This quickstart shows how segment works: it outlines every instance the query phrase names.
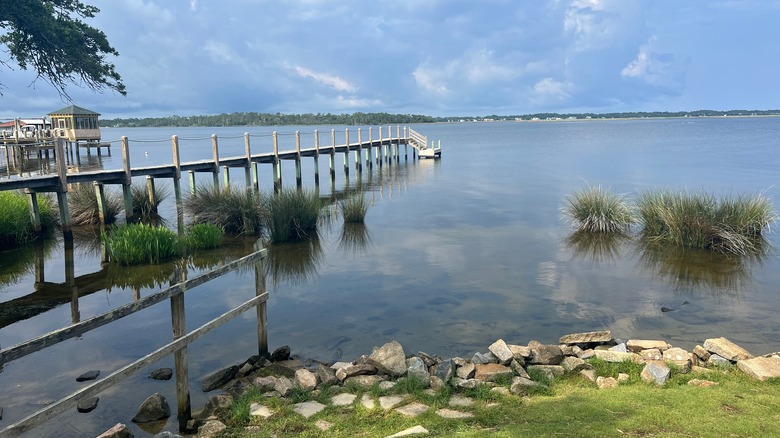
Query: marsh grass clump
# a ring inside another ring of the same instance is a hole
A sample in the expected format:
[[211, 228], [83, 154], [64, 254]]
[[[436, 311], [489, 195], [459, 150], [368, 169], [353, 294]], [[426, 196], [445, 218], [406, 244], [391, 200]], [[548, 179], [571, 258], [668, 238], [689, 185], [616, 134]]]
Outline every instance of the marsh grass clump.
[[266, 226], [271, 242], [276, 243], [305, 240], [316, 234], [322, 204], [316, 193], [309, 190], [302, 190], [288, 189], [265, 197], [264, 202], [267, 213], [266, 220]]
[[184, 235], [184, 246], [190, 251], [194, 250], [211, 249], [219, 247], [225, 234], [221, 227], [210, 223], [201, 223], [190, 226], [186, 229]]
[[155, 185], [153, 192], [153, 200], [149, 195], [148, 185], [141, 183], [134, 183], [131, 187], [131, 194], [133, 209], [132, 216], [136, 217], [143, 222], [150, 222], [159, 218], [158, 211], [159, 205], [170, 196], [172, 190], [167, 186], [163, 186]]
[[[71, 216], [72, 225], [84, 225], [99, 224], [100, 222], [98, 201], [94, 185], [85, 183], [79, 183], [70, 186], [68, 194], [68, 205]], [[109, 190], [105, 190], [105, 223], [110, 224], [114, 222], [124, 206], [121, 196]]]
[[185, 207], [194, 223], [210, 223], [218, 226], [227, 233], [235, 235], [246, 234], [257, 234], [261, 233], [265, 212], [264, 207], [258, 194], [251, 191], [228, 187], [224, 188], [212, 185], [197, 188], [195, 195], [189, 197], [185, 202]]
[[356, 195], [353, 195], [339, 202], [339, 206], [343, 219], [345, 223], [363, 223], [369, 207], [369, 203], [363, 194]]
[[764, 195], [748, 196], [744, 195], [720, 198], [705, 192], [690, 194], [682, 192], [660, 191], [644, 191], [637, 197], [637, 205], [640, 221], [644, 224], [643, 238], [653, 241], [667, 243], [678, 247], [704, 249], [727, 254], [744, 256], [760, 252], [765, 246], [764, 233], [777, 218], [771, 202]]
[[170, 229], [160, 226], [154, 226], [141, 223], [136, 223], [114, 228], [110, 233], [103, 232], [102, 236], [111, 260], [123, 265], [156, 264], [177, 256], [181, 254], [178, 235]]
[[562, 211], [577, 231], [596, 233], [606, 233], [627, 232], [631, 225], [636, 222], [632, 209], [626, 200], [625, 196], [605, 191], [599, 186], [589, 186], [586, 188], [575, 192], [567, 197]]
[[[34, 230], [27, 199], [23, 193], [12, 191], [0, 192], [0, 248], [9, 248], [18, 246], [31, 241], [37, 237]], [[50, 197], [38, 194], [37, 198], [42, 229], [48, 230], [55, 226], [58, 221], [57, 209]]]

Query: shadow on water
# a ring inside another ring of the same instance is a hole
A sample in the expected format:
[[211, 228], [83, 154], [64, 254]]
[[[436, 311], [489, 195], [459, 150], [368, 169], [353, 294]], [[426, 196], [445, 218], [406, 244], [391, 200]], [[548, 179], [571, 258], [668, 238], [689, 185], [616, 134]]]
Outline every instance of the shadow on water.
[[752, 267], [762, 264], [769, 254], [769, 246], [767, 242], [763, 241], [757, 243], [755, 251], [742, 256], [721, 254], [716, 252], [666, 246], [650, 240], [640, 238], [636, 241], [638, 258], [643, 268], [655, 275], [666, 279], [678, 291], [692, 293], [706, 292], [715, 296], [722, 295], [738, 295], [749, 286], [752, 280]]
[[284, 281], [293, 286], [306, 285], [317, 276], [324, 253], [319, 236], [315, 235], [308, 240], [297, 242], [278, 244], [272, 244], [267, 248], [268, 252], [265, 265], [267, 275], [271, 276], [271, 281], [275, 288]]
[[621, 247], [631, 240], [630, 236], [624, 233], [590, 233], [582, 231], [576, 231], [567, 237], [565, 241], [566, 244], [576, 257], [587, 259], [596, 264], [604, 262], [611, 262], [621, 258]]
[[47, 238], [35, 241], [18, 248], [5, 250], [0, 250], [0, 258], [3, 262], [0, 266], [0, 293], [3, 293], [5, 287], [18, 282], [28, 275], [34, 272], [38, 266], [38, 261], [49, 257], [57, 245], [57, 239], [52, 236], [47, 237]]

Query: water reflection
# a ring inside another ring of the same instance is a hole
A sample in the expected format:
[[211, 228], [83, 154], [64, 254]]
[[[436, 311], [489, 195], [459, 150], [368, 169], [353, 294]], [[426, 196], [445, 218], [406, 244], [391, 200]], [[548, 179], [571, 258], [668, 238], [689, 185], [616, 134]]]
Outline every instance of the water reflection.
[[577, 231], [568, 236], [565, 242], [568, 248], [572, 250], [574, 256], [587, 259], [596, 264], [603, 262], [611, 262], [620, 258], [621, 254], [621, 246], [631, 240], [630, 236], [624, 233], [590, 233], [581, 231]]
[[3, 262], [0, 266], [0, 293], [2, 293], [7, 285], [15, 284], [21, 280], [24, 276], [34, 272], [36, 273], [36, 280], [43, 275], [39, 267], [44, 259], [48, 258], [54, 249], [57, 243], [56, 239], [52, 237], [48, 237], [23, 246], [18, 248], [6, 250], [0, 250], [0, 258]]
[[339, 238], [339, 249], [344, 250], [344, 251], [353, 255], [359, 255], [365, 252], [372, 244], [372, 238], [368, 229], [364, 223], [345, 223], [342, 226]]
[[324, 252], [319, 236], [313, 235], [310, 239], [298, 242], [269, 245], [265, 266], [267, 275], [270, 275], [272, 283], [276, 288], [282, 281], [294, 286], [306, 285], [317, 276]]
[[726, 294], [735, 295], [746, 289], [752, 280], [752, 267], [760, 264], [768, 257], [769, 249], [765, 242], [758, 244], [756, 251], [745, 256], [727, 255], [710, 251], [704, 251], [687, 248], [670, 247], [647, 239], [639, 238], [637, 242], [638, 258], [643, 268], [650, 271], [654, 275], [662, 277], [668, 280], [676, 290], [694, 293], [701, 291], [707, 291], [714, 295]]

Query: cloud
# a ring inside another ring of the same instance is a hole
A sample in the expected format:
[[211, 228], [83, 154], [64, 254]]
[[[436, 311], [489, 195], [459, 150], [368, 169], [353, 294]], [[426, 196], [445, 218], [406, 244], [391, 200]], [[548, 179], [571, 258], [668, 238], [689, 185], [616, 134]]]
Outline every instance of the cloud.
[[673, 54], [665, 53], [657, 53], [652, 50], [653, 37], [649, 42], [641, 46], [635, 58], [621, 70], [621, 77], [629, 79], [636, 79], [653, 86], [669, 90], [678, 90], [684, 86], [684, 65], [686, 61], [680, 57]]
[[316, 72], [300, 66], [295, 66], [294, 69], [297, 74], [301, 77], [311, 79], [317, 83], [334, 89], [339, 91], [352, 92], [356, 91], [357, 88], [345, 80], [337, 76], [332, 75], [320, 72]]
[[544, 104], [551, 104], [556, 102], [563, 101], [571, 97], [569, 90], [573, 88], [573, 84], [556, 80], [548, 77], [537, 82], [533, 87], [532, 99], [537, 105]]

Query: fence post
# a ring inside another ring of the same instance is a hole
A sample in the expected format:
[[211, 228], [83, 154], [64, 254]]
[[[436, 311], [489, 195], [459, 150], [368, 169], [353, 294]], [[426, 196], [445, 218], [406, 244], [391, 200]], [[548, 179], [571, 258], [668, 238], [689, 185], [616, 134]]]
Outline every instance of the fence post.
[[346, 175], [350, 174], [349, 173], [348, 159], [349, 151], [349, 130], [347, 127], [345, 130], [345, 140], [346, 148], [344, 154], [344, 170]]
[[335, 138], [335, 129], [331, 129], [331, 136], [332, 144], [329, 159], [329, 163], [331, 181], [335, 179], [335, 151], [336, 147]]
[[278, 151], [278, 134], [275, 130], [273, 133], [273, 144], [274, 158], [273, 163], [274, 173], [274, 191], [277, 192], [281, 189], [282, 181], [281, 162], [279, 158]]
[[122, 136], [121, 138], [124, 180], [122, 184], [123, 188], [123, 195], [126, 221], [129, 223], [131, 219], [133, 211], [131, 187], [132, 181], [130, 162], [129, 146], [127, 136]]
[[244, 135], [245, 144], [246, 160], [245, 176], [246, 188], [248, 190], [252, 190], [252, 179], [251, 170], [252, 166], [250, 144], [250, 137], [248, 132], [245, 132]]
[[[179, 149], [178, 136], [173, 134], [172, 139], [173, 156], [175, 171], [173, 181], [177, 215], [177, 223], [179, 232], [183, 234], [184, 228], [184, 219], [182, 199], [180, 183], [181, 171], [180, 154]], [[153, 209], [156, 204], [152, 204]], [[154, 188], [152, 184], [151, 188]]]
[[218, 148], [218, 139], [216, 134], [212, 134], [212, 147], [214, 166], [212, 173], [213, 173], [213, 183], [215, 188], [219, 188], [219, 165], [220, 167]]
[[300, 138], [300, 134], [297, 129], [295, 133], [296, 151], [295, 165], [296, 171], [296, 186], [300, 189], [302, 186], [301, 163], [301, 153]]
[[319, 135], [318, 130], [315, 129], [314, 134], [314, 143], [315, 149], [314, 162], [315, 184], [317, 187], [319, 184]]

